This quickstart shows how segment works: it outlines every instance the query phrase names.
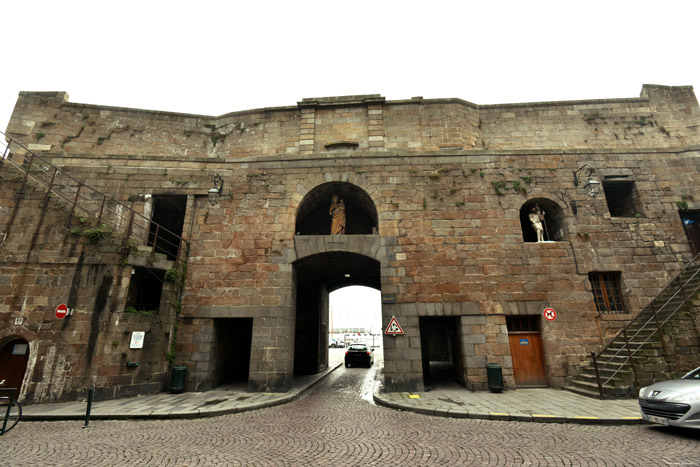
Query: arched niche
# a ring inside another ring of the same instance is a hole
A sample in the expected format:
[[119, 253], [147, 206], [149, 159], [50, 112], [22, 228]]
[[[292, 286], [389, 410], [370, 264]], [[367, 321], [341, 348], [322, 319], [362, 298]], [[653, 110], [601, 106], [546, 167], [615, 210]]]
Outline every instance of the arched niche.
[[544, 241], [561, 241], [566, 240], [566, 235], [564, 211], [556, 202], [546, 198], [534, 198], [529, 200], [520, 207], [520, 219], [524, 242], [537, 242], [537, 236], [529, 218], [531, 212], [533, 207], [538, 206], [545, 214], [543, 226], [544, 228]]
[[344, 182], [330, 182], [318, 186], [310, 191], [303, 199], [298, 209], [296, 218], [295, 231], [297, 235], [330, 235], [331, 219], [329, 212], [332, 196], [336, 195], [345, 202], [346, 209], [346, 227], [345, 234], [349, 235], [368, 234], [378, 233], [378, 217], [376, 207], [372, 199], [365, 191], [350, 183]]

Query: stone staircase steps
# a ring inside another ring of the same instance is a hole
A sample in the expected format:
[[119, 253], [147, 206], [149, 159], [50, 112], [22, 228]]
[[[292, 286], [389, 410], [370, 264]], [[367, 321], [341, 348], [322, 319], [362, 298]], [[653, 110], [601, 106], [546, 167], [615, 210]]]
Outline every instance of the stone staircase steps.
[[[700, 296], [696, 290], [700, 284], [700, 265], [691, 262], [650, 304], [639, 313], [629, 325], [614, 338], [611, 342], [596, 358], [600, 379], [607, 397], [635, 397], [634, 384], [635, 377], [629, 357], [631, 352], [637, 373], [643, 368], [652, 371], [663, 371], [667, 365], [664, 353], [665, 352], [658, 329], [679, 310], [685, 309], [686, 301], [700, 305]], [[591, 397], [600, 397], [594, 365], [591, 360], [564, 389]], [[683, 284], [683, 294], [679, 289]]]

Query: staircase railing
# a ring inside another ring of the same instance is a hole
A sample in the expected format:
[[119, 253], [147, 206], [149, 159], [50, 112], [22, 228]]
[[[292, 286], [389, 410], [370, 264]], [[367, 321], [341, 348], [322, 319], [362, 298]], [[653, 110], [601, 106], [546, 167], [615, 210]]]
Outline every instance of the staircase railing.
[[0, 170], [6, 162], [23, 172], [22, 185], [18, 193], [19, 197], [23, 193], [30, 179], [47, 188], [44, 200], [44, 207], [55, 196], [62, 199], [67, 203], [70, 213], [66, 221], [66, 228], [73, 224], [75, 217], [81, 218], [85, 215], [91, 217], [95, 228], [103, 227], [126, 233], [122, 243], [127, 253], [132, 239], [143, 244], [151, 247], [151, 252], [165, 254], [168, 259], [177, 263], [187, 251], [188, 242], [179, 235], [156, 223], [131, 208], [85, 184], [54, 165], [49, 161], [30, 150], [18, 141], [0, 131], [0, 150], [2, 154], [0, 161]]
[[[664, 325], [682, 308], [690, 311], [689, 301], [700, 292], [700, 267], [693, 271], [691, 267], [700, 265], [700, 254], [693, 258], [675, 278], [639, 313], [598, 353], [592, 352], [591, 355], [596, 375], [596, 379], [601, 399], [605, 396], [604, 388], [619, 372], [627, 363], [631, 362], [634, 357], [649, 341], [653, 337], [660, 332]], [[612, 346], [622, 336], [625, 344], [620, 348], [600, 366], [599, 361], [602, 354]], [[601, 378], [600, 373], [608, 368], [612, 361], [621, 357], [622, 363], [617, 362], [617, 368], [605, 379]], [[640, 386], [633, 363], [631, 364], [636, 386]], [[661, 304], [657, 303], [662, 296], [667, 293], [672, 294]], [[632, 326], [641, 324], [634, 334], [630, 335]], [[645, 338], [639, 338], [640, 333], [651, 330]], [[682, 278], [687, 271], [692, 271], [689, 275]], [[659, 314], [663, 315], [660, 320]], [[624, 353], [628, 355], [620, 355]]]

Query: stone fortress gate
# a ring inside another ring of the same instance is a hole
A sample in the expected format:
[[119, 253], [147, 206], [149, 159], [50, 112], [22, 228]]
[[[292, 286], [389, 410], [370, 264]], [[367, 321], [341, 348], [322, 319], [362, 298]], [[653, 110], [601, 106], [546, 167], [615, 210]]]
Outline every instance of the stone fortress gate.
[[[304, 99], [293, 106], [248, 110], [215, 117], [72, 103], [64, 92], [21, 92], [4, 139], [9, 145], [0, 174], [0, 366], [12, 360], [21, 399], [36, 402], [79, 397], [92, 382], [102, 399], [165, 390], [172, 364], [187, 366], [186, 390], [206, 390], [230, 381], [247, 381], [249, 391], [287, 391], [295, 375], [315, 373], [327, 368], [329, 292], [348, 285], [365, 285], [381, 291], [383, 329], [394, 316], [405, 334], [384, 339], [384, 391], [421, 391], [435, 361], [448, 366], [455, 380], [471, 391], [487, 389], [487, 363], [501, 365], [506, 387], [564, 387], [588, 361], [589, 354], [606, 343], [698, 253], [700, 109], [691, 87], [643, 86], [640, 98], [479, 106], [460, 99], [411, 99], [387, 102], [380, 94]], [[334, 195], [345, 204], [345, 231], [332, 236], [330, 209]], [[90, 187], [93, 209], [60, 193], [72, 186], [78, 200]], [[39, 174], [68, 174], [73, 182], [36, 183]], [[54, 316], [59, 303], [70, 311], [64, 319]], [[142, 347], [134, 346], [134, 331], [143, 333]], [[557, 311], [555, 320], [543, 319], [547, 307]], [[133, 236], [138, 227], [148, 232], [140, 242]], [[536, 222], [543, 227], [539, 242]]]

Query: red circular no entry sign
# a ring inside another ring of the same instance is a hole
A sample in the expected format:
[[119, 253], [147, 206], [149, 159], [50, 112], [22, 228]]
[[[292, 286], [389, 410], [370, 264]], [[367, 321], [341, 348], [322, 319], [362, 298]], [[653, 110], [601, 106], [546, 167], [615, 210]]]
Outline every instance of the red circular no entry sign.
[[63, 318], [67, 315], [68, 311], [68, 309], [66, 305], [65, 304], [61, 304], [56, 307], [55, 314], [58, 319], [62, 319]]
[[551, 321], [555, 320], [557, 315], [555, 310], [551, 308], [546, 308], [543, 313], [545, 319], [549, 321]]

